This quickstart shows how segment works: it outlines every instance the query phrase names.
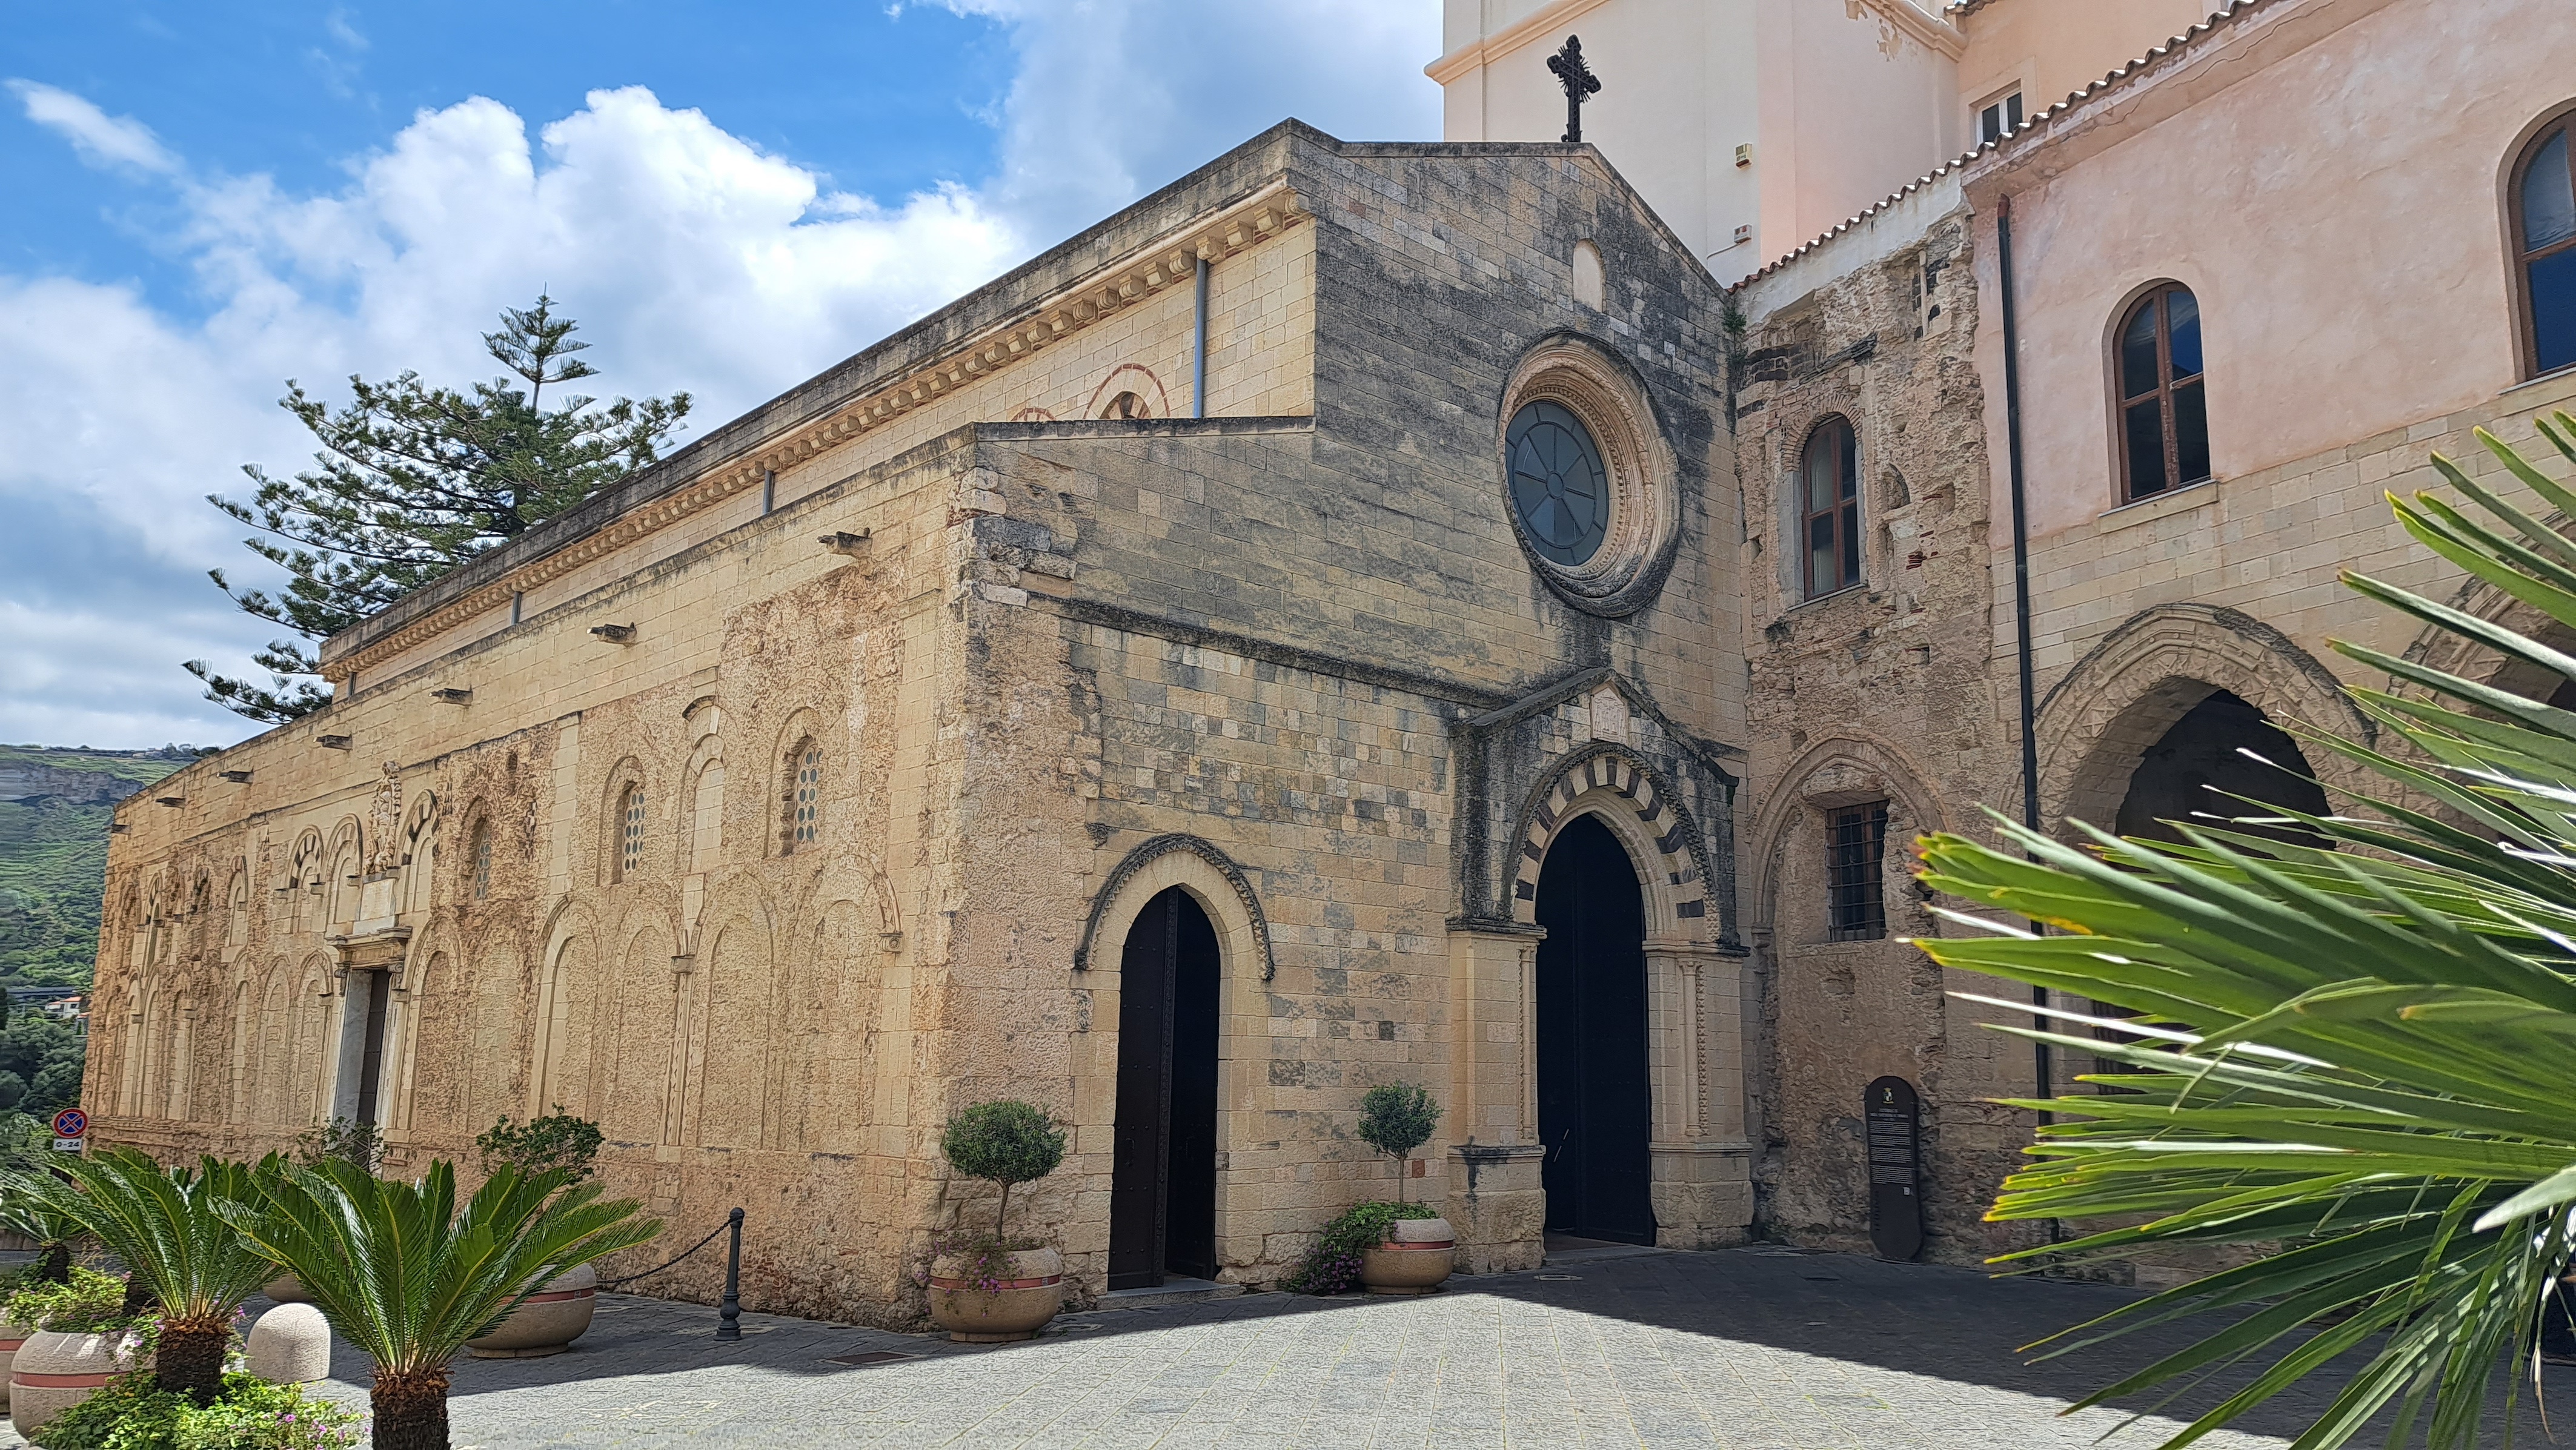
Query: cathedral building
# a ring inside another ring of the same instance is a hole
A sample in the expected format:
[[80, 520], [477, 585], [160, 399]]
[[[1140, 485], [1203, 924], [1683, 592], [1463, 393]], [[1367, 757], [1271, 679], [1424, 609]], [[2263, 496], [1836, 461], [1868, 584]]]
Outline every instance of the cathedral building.
[[[1447, 0], [1443, 143], [1348, 143], [1290, 121], [328, 642], [333, 705], [184, 771], [121, 807], [108, 878], [86, 1098], [101, 1137], [169, 1153], [261, 1153], [334, 1116], [380, 1124], [392, 1173], [457, 1155], [498, 1118], [565, 1110], [601, 1123], [605, 1181], [689, 1231], [745, 1206], [747, 1304], [879, 1320], [908, 1313], [912, 1266], [980, 1190], [947, 1177], [935, 1138], [958, 1107], [1003, 1095], [1039, 1102], [1071, 1129], [1066, 1166], [1016, 1199], [1089, 1295], [1185, 1278], [1273, 1282], [1342, 1207], [1399, 1190], [1442, 1207], [1476, 1272], [1534, 1266], [1551, 1235], [1701, 1248], [1760, 1238], [1853, 1249], [1910, 1215], [1927, 1257], [1966, 1262], [2025, 1241], [1980, 1213], [2032, 1124], [1996, 1102], [2088, 1069], [1991, 1032], [2000, 985], [1935, 968], [1904, 940], [1943, 929], [1907, 876], [1909, 840], [2001, 814], [2154, 834], [2222, 789], [2310, 804], [2344, 776], [2286, 724], [2367, 738], [2330, 637], [2408, 649], [2401, 624], [2338, 587], [2343, 566], [2503, 612], [2395, 530], [2380, 493], [2421, 483], [2436, 449], [2492, 474], [2469, 429], [2528, 439], [2530, 417], [2576, 398], [2576, 66], [2551, 0], [1966, 0]], [[1445, 1116], [1404, 1183], [1351, 1133], [1361, 1093], [1394, 1080], [1428, 1087]]]

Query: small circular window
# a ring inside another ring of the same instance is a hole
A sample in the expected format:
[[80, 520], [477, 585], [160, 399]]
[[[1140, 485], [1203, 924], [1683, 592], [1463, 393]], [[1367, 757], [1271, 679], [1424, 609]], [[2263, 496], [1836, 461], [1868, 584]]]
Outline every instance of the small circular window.
[[1597, 553], [1608, 534], [1611, 514], [1611, 483], [1595, 441], [1580, 419], [1554, 402], [1539, 401], [1521, 408], [1510, 423], [1506, 439], [1512, 498], [1534, 550], [1554, 563], [1570, 566], [1583, 564]]

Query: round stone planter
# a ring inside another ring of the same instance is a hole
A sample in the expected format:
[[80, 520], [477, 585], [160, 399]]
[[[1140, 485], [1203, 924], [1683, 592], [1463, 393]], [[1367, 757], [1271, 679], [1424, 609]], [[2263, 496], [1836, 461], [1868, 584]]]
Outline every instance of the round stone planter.
[[11, 1425], [22, 1436], [28, 1436], [53, 1417], [87, 1398], [122, 1373], [149, 1371], [150, 1356], [138, 1356], [131, 1362], [119, 1363], [115, 1349], [125, 1335], [39, 1331], [28, 1336], [12, 1356], [9, 1379]]
[[1362, 1252], [1361, 1281], [1374, 1294], [1419, 1294], [1429, 1292], [1446, 1280], [1454, 1269], [1454, 1229], [1445, 1219], [1396, 1219], [1389, 1225], [1387, 1241]]
[[26, 1339], [36, 1332], [33, 1328], [0, 1317], [0, 1410], [8, 1407], [5, 1382], [16, 1353]]
[[1010, 1253], [996, 1268], [997, 1289], [984, 1289], [972, 1275], [971, 1260], [945, 1255], [932, 1263], [928, 1301], [932, 1321], [959, 1342], [999, 1342], [1029, 1339], [1061, 1309], [1063, 1294], [1063, 1260], [1054, 1248]]
[[293, 1273], [285, 1273], [265, 1284], [261, 1291], [266, 1297], [279, 1304], [312, 1302], [312, 1297], [298, 1278]]
[[590, 1325], [594, 1313], [597, 1276], [586, 1264], [551, 1279], [488, 1334], [465, 1344], [469, 1355], [481, 1358], [539, 1357], [560, 1353]]

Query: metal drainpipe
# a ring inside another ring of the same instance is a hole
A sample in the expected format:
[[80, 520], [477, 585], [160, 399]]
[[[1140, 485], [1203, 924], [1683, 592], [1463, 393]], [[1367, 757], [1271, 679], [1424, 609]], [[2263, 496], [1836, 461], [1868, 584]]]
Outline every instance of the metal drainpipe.
[[1193, 418], [1206, 417], [1206, 388], [1208, 301], [1211, 264], [1203, 255], [1195, 261], [1195, 306], [1193, 326]]
[[[2040, 812], [2033, 629], [2018, 358], [2018, 334], [2012, 242], [2012, 199], [2008, 193], [1998, 198], [1997, 241], [2007, 433], [2008, 471], [2015, 591], [2023, 824], [2034, 832], [2040, 829]], [[2049, 1097], [2053, 1089], [2053, 1061], [2049, 1044], [2034, 1042], [2034, 1066], [2039, 1098]], [[2033, 987], [2031, 1000], [2044, 1011], [2050, 1004], [2047, 988]], [[2044, 1110], [2038, 1116], [2042, 1126], [2053, 1120]]]

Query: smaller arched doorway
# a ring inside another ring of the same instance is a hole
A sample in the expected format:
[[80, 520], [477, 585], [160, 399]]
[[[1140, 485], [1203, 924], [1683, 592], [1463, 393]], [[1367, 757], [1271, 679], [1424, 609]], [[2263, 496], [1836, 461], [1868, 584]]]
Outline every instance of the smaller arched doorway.
[[1538, 1116], [1549, 1234], [1582, 1238], [1653, 1244], [1656, 1226], [1650, 1198], [1652, 1109], [1647, 1041], [1647, 998], [1643, 898], [1634, 862], [1611, 830], [1587, 812], [1571, 819], [1549, 844], [1536, 891], [1536, 918], [1547, 933], [1536, 952], [1535, 1029]]
[[1220, 954], [1215, 927], [1192, 894], [1175, 885], [1149, 899], [1130, 928], [1122, 952], [1108, 1289], [1158, 1286], [1168, 1276], [1214, 1277]]
[[2227, 690], [2215, 690], [2188, 711], [2140, 756], [2116, 815], [2115, 834], [2179, 843], [2184, 839], [2174, 821], [2188, 822], [2303, 845], [2327, 845], [2312, 832], [2293, 826], [2221, 825], [2227, 818], [2260, 813], [2248, 800], [2314, 815], [2326, 814], [2329, 802], [2293, 738], [2270, 722], [2262, 710]]

